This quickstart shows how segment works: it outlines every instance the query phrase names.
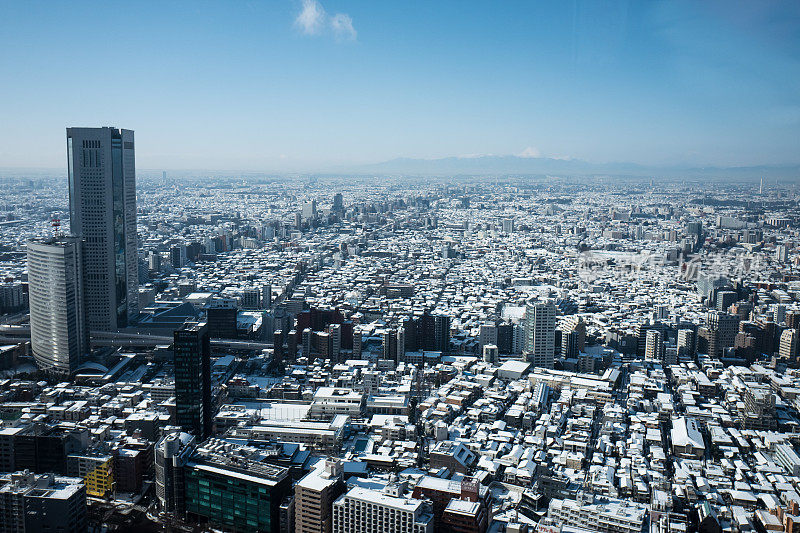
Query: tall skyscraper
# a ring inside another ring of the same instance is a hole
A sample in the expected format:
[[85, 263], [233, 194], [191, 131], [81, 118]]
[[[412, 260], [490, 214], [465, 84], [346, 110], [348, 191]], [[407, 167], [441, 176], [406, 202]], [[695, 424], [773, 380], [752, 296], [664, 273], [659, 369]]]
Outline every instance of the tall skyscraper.
[[556, 307], [552, 300], [545, 301], [532, 301], [527, 304], [525, 318], [525, 358], [536, 367], [549, 368], [554, 368], [556, 312]]
[[340, 193], [335, 193], [333, 199], [333, 208], [332, 206], [333, 211], [342, 211], [343, 209], [343, 195]]
[[79, 366], [90, 348], [85, 303], [81, 240], [74, 237], [59, 237], [43, 240], [32, 240], [27, 243], [31, 334], [31, 344], [34, 357], [41, 369], [61, 375], [69, 375]]
[[213, 414], [211, 409], [210, 340], [208, 324], [204, 322], [187, 322], [174, 332], [174, 342], [173, 346], [174, 356], [176, 408], [176, 423], [186, 431], [194, 435], [201, 441], [211, 434]]
[[93, 330], [112, 330], [125, 327], [138, 315], [138, 281], [134, 131], [104, 127], [100, 128], [67, 128], [68, 171], [70, 206], [70, 228], [72, 234], [84, 240], [84, 277], [86, 289], [86, 304], [89, 328]]

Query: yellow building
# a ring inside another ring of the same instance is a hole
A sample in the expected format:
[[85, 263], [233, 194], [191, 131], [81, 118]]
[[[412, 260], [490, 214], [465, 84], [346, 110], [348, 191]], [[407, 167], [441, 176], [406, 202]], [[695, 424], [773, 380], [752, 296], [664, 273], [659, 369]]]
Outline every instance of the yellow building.
[[112, 455], [101, 453], [88, 453], [86, 454], [72, 454], [68, 456], [68, 470], [70, 475], [74, 475], [82, 478], [86, 486], [88, 496], [104, 498], [110, 496], [114, 490], [114, 474], [113, 469], [114, 459]]

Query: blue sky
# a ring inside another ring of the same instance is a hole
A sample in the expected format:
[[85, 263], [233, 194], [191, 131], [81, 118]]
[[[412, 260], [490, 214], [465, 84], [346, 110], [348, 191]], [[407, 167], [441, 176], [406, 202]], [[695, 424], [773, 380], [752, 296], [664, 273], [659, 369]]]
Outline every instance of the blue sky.
[[135, 129], [139, 169], [313, 170], [406, 157], [425, 158], [487, 154], [519, 154], [655, 164], [742, 165], [800, 163], [800, 2], [590, 1], [521, 2], [308, 0], [191, 2], [0, 2], [0, 125], [0, 167], [63, 167], [65, 126], [112, 125]]

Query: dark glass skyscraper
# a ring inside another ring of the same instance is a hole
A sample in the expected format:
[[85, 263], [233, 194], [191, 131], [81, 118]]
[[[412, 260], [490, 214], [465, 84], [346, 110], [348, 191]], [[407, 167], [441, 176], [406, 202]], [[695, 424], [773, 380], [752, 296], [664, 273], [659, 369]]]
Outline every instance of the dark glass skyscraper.
[[91, 330], [112, 330], [125, 327], [138, 313], [138, 279], [134, 131], [105, 127], [101, 128], [67, 128], [68, 171], [70, 206], [70, 232], [84, 240], [84, 274], [88, 325]]
[[176, 413], [176, 421], [184, 430], [196, 436], [200, 441], [211, 435], [212, 425], [210, 359], [210, 339], [208, 325], [204, 322], [187, 322], [174, 332], [174, 354]]

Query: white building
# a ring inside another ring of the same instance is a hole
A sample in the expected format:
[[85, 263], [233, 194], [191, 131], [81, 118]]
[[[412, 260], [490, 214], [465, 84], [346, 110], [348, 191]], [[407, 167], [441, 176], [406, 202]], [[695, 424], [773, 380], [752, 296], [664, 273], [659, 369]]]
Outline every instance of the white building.
[[788, 444], [781, 444], [776, 446], [774, 456], [775, 461], [782, 466], [793, 476], [800, 476], [800, 458], [794, 450], [792, 446]]
[[339, 497], [333, 504], [333, 533], [347, 533], [355, 531], [362, 533], [432, 533], [434, 529], [433, 515], [423, 501], [414, 499], [392, 496], [382, 492], [358, 487], [353, 487], [345, 494]]
[[648, 508], [644, 505], [626, 501], [613, 499], [595, 499], [591, 496], [579, 493], [576, 500], [566, 499], [555, 499], [551, 500], [547, 516], [556, 523], [583, 528], [588, 530], [612, 533], [637, 533], [641, 532], [648, 513]]
[[671, 435], [673, 454], [686, 458], [694, 458], [699, 459], [703, 457], [705, 453], [705, 448], [703, 436], [699, 430], [696, 420], [690, 417], [680, 417], [673, 420], [673, 426], [671, 430]]
[[525, 358], [536, 367], [553, 369], [554, 365], [556, 314], [556, 307], [552, 300], [540, 301], [529, 302], [526, 309], [525, 324]]
[[317, 419], [328, 419], [332, 418], [336, 415], [346, 415], [354, 417], [360, 417], [363, 413], [365, 407], [366, 397], [363, 392], [346, 388], [320, 387], [316, 392], [309, 411], [309, 417]]
[[60, 374], [69, 374], [76, 370], [90, 349], [88, 328], [84, 294], [84, 281], [82, 273], [83, 245], [80, 239], [73, 237], [64, 237], [53, 239], [27, 241], [31, 336], [31, 345], [34, 357], [40, 368]]

